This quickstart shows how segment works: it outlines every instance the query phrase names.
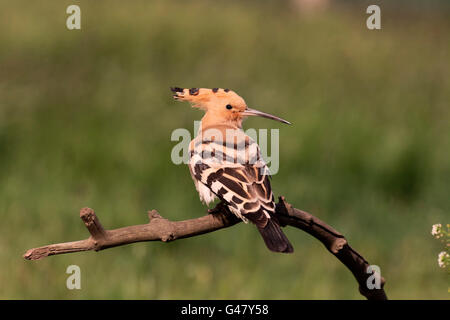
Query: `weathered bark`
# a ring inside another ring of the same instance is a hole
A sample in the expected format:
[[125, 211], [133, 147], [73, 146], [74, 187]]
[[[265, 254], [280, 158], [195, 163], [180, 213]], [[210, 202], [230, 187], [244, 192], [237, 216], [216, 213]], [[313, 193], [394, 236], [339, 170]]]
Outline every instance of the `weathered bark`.
[[[137, 225], [111, 230], [104, 230], [93, 209], [83, 208], [80, 212], [80, 216], [91, 235], [88, 239], [70, 242], [49, 245], [28, 250], [23, 257], [28, 260], [38, 260], [48, 256], [69, 253], [94, 250], [98, 251], [113, 247], [144, 241], [160, 241], [167, 242], [211, 232], [237, 224], [241, 221], [231, 213], [220, 203], [215, 209], [211, 210], [209, 215], [182, 221], [170, 221], [160, 216], [156, 210], [149, 211], [148, 215], [150, 220], [148, 224]], [[381, 288], [368, 289], [367, 280], [372, 274], [366, 272], [369, 264], [362, 256], [349, 246], [347, 241], [343, 235], [319, 219], [308, 213], [293, 207], [281, 196], [276, 208], [276, 213], [281, 225], [296, 227], [308, 233], [317, 239], [352, 272], [358, 283], [360, 293], [370, 300], [386, 300], [387, 298], [383, 288], [385, 281], [381, 276]]]

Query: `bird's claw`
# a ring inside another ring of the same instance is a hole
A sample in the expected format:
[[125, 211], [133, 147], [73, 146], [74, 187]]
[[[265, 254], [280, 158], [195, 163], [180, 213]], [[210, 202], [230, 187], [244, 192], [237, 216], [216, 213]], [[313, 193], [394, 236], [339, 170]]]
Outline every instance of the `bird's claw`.
[[221, 201], [215, 207], [211, 209], [208, 209], [208, 214], [224, 213], [228, 213], [228, 208], [225, 203]]

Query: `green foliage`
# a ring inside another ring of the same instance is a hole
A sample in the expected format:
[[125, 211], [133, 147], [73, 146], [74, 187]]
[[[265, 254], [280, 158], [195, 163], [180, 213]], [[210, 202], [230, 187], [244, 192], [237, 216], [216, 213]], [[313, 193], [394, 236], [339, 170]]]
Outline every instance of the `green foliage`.
[[[0, 15], [0, 199], [0, 298], [84, 298], [187, 299], [191, 298], [298, 299], [362, 299], [351, 273], [314, 239], [294, 229], [285, 230], [296, 250], [294, 255], [279, 255], [268, 252], [254, 227], [244, 225], [168, 244], [142, 243], [103, 251], [65, 255], [34, 262], [24, 261], [21, 255], [31, 247], [88, 237], [77, 211], [86, 205], [95, 209], [106, 229], [146, 222], [146, 210], [155, 208], [166, 218], [178, 220], [205, 215], [186, 166], [175, 166], [170, 159], [172, 129], [183, 127], [193, 131], [193, 123], [202, 113], [172, 100], [168, 86], [232, 88], [242, 95], [250, 106], [281, 116], [295, 125], [287, 127], [262, 119], [248, 119], [245, 127], [280, 128], [280, 170], [271, 183], [276, 195], [283, 195], [295, 206], [311, 212], [345, 234], [351, 245], [372, 263], [380, 266], [389, 298], [406, 299], [448, 299], [446, 277], [436, 264], [437, 245], [429, 235], [429, 225], [444, 220], [450, 209], [450, 111], [449, 6], [423, 12], [417, 20], [417, 11], [383, 6], [382, 31], [368, 31], [365, 27], [365, 7], [335, 7], [316, 14], [303, 15], [290, 5], [276, 2], [198, 1], [77, 1], [82, 11], [82, 31], [67, 31], [65, 9], [73, 1], [4, 1]], [[65, 270], [70, 263], [81, 266], [82, 290], [67, 291]]]

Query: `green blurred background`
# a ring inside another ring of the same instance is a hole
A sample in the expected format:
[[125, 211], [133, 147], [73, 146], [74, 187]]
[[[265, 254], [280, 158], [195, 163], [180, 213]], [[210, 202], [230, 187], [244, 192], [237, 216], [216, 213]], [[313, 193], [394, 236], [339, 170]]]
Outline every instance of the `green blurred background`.
[[[248, 104], [292, 121], [292, 127], [261, 119], [248, 119], [245, 128], [280, 128], [280, 169], [271, 182], [276, 196], [283, 195], [295, 206], [310, 212], [345, 234], [351, 245], [371, 263], [380, 266], [388, 296], [395, 299], [448, 299], [448, 274], [437, 266], [437, 255], [442, 248], [430, 235], [432, 223], [448, 223], [450, 204], [450, 54], [450, 5], [443, 1], [322, 1], [315, 7], [302, 1], [1, 1], [0, 31], [0, 299], [81, 299], [362, 299], [352, 274], [315, 239], [297, 229], [285, 229], [296, 250], [294, 255], [273, 254], [266, 249], [256, 229], [244, 224], [202, 236], [171, 243], [140, 243], [102, 251], [62, 255], [31, 262], [21, 258], [26, 249], [52, 243], [83, 239], [89, 236], [78, 215], [80, 207], [92, 206], [107, 229], [147, 222], [146, 210], [156, 209], [168, 219], [179, 220], [201, 216], [207, 209], [200, 203], [186, 165], [172, 164], [170, 134], [175, 128], [193, 129], [193, 121], [201, 118], [201, 112], [172, 101], [168, 86], [232, 88], [244, 97]], [[369, 31], [365, 25], [367, 5], [380, 4], [382, 12], [382, 31]], [[72, 3], [82, 7], [82, 31], [66, 30], [66, 7]], [[81, 267], [81, 290], [67, 290], [65, 268], [73, 263]]]

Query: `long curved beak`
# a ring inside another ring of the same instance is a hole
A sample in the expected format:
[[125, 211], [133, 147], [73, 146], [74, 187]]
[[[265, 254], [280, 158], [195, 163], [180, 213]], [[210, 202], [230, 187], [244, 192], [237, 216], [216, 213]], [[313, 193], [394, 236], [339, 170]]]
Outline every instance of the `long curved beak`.
[[283, 119], [276, 116], [253, 109], [248, 108], [241, 114], [244, 116], [258, 116], [274, 120], [287, 124], [292, 124], [288, 121]]

